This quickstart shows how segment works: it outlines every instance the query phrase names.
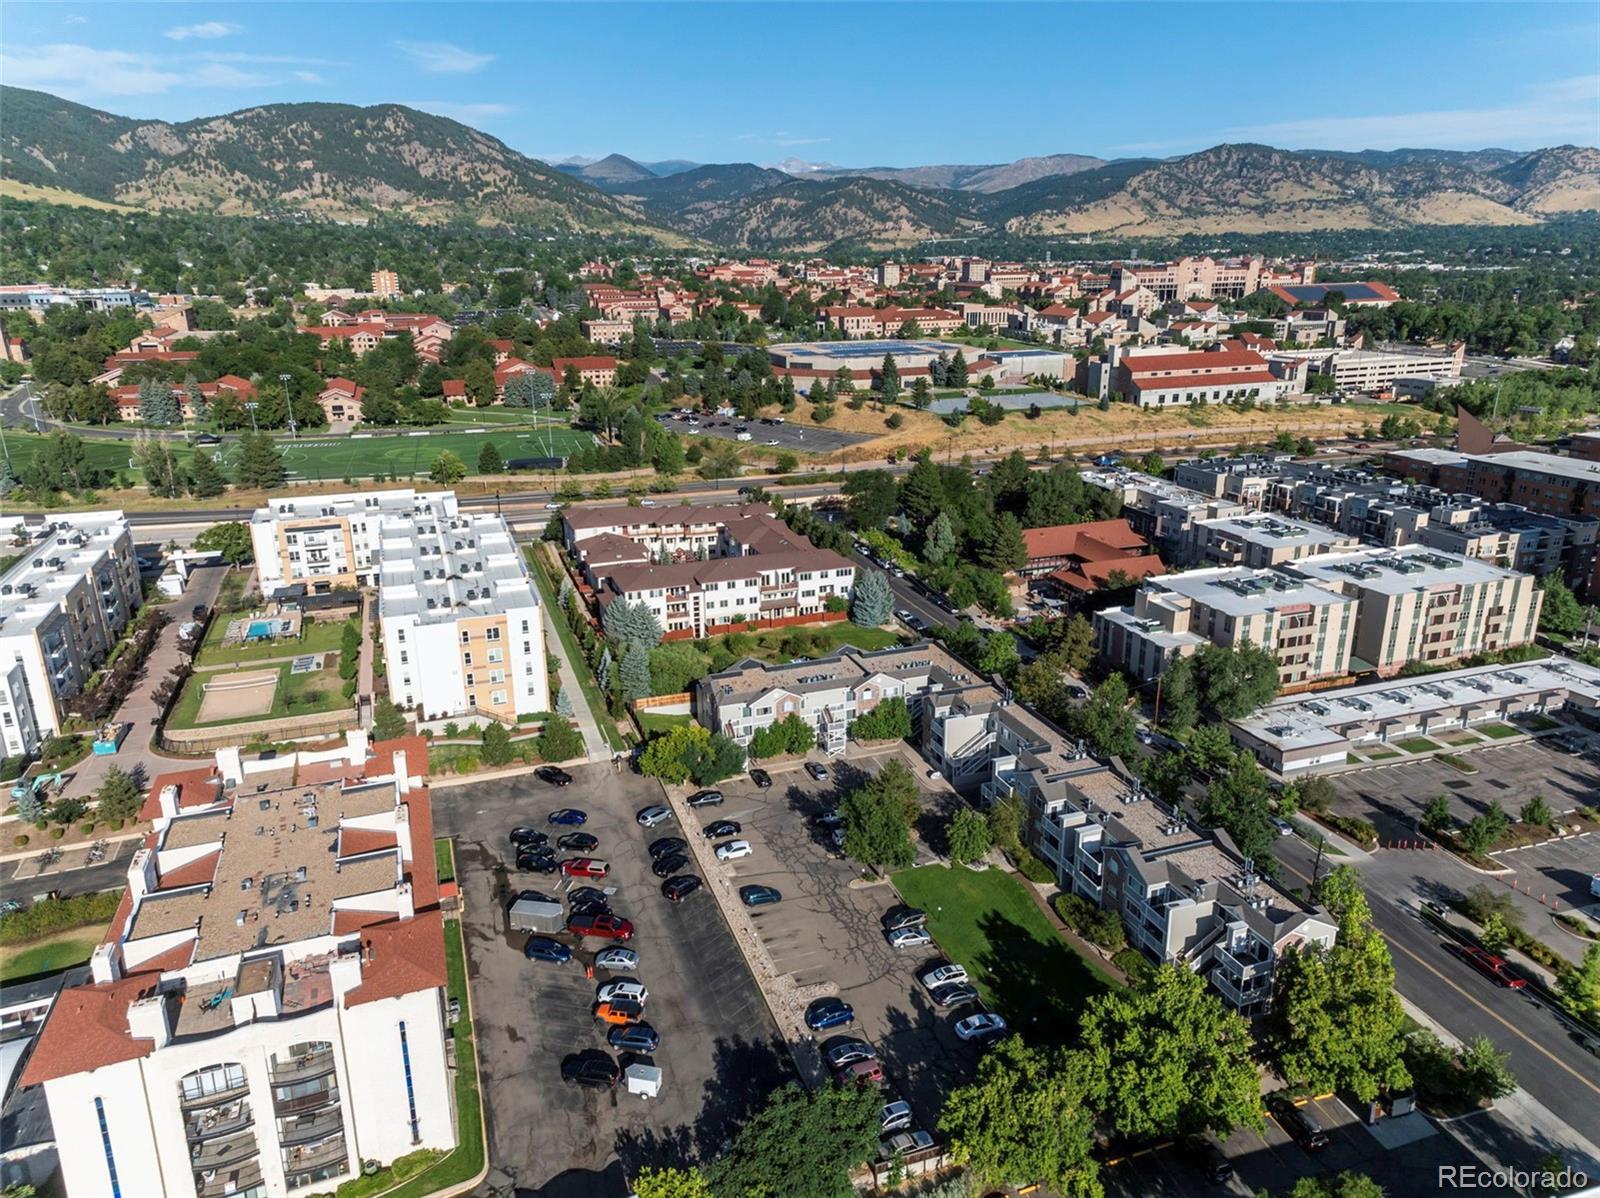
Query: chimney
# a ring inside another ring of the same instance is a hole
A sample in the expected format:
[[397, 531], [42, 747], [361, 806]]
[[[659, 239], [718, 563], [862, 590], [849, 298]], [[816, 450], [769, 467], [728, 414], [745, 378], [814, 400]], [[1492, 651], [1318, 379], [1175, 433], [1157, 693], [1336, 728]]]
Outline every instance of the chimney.
[[410, 785], [406, 754], [403, 750], [398, 750], [393, 753], [393, 767], [397, 792], [402, 797], [409, 793]]
[[357, 766], [364, 765], [368, 752], [368, 734], [366, 730], [357, 728], [347, 731], [347, 754], [350, 764]]
[[415, 912], [411, 883], [402, 881], [396, 885], [397, 903], [397, 914], [399, 919], [404, 920], [412, 918]]
[[141, 848], [135, 852], [130, 862], [127, 875], [130, 898], [136, 903], [146, 894], [156, 890], [159, 883], [156, 852], [147, 848]]
[[169, 784], [162, 787], [158, 795], [158, 801], [162, 820], [169, 821], [173, 819], [178, 815], [180, 788], [175, 784]]
[[97, 984], [113, 982], [122, 978], [120, 959], [117, 953], [117, 944], [103, 943], [96, 947], [92, 954], [90, 963], [92, 980]]
[[128, 1007], [128, 1029], [132, 1038], [153, 1040], [155, 1049], [166, 1047], [171, 1035], [165, 998], [158, 993], [135, 1001]]

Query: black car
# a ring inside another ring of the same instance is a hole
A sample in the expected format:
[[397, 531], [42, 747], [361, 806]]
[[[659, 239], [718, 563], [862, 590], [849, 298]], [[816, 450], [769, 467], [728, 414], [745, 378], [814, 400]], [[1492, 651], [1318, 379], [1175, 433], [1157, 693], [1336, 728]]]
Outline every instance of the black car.
[[517, 892], [508, 900], [507, 905], [508, 909], [519, 901], [553, 903], [559, 902], [556, 898], [538, 891], [530, 889], [525, 889]]
[[885, 914], [882, 921], [885, 931], [891, 932], [906, 928], [922, 927], [926, 922], [926, 913], [913, 908], [902, 906], [893, 909]]
[[572, 904], [599, 902], [603, 903], [607, 901], [607, 895], [598, 888], [590, 886], [579, 886], [568, 892], [567, 899]]
[[1306, 1152], [1317, 1152], [1328, 1145], [1328, 1137], [1318, 1121], [1306, 1110], [1284, 1097], [1278, 1096], [1271, 1102], [1273, 1115], [1283, 1128]]
[[209, 445], [220, 444], [222, 440], [220, 436], [210, 433], [200, 433], [194, 437], [194, 444]]
[[702, 790], [688, 797], [687, 802], [690, 807], [715, 806], [720, 805], [724, 802], [724, 798], [720, 791], [714, 790]]
[[613, 1088], [617, 1083], [621, 1071], [615, 1061], [605, 1052], [598, 1050], [587, 1050], [568, 1057], [562, 1062], [562, 1078], [566, 1083], [597, 1088]]
[[1225, 1183], [1234, 1175], [1234, 1167], [1225, 1154], [1210, 1138], [1202, 1136], [1192, 1136], [1185, 1139], [1182, 1146], [1184, 1153], [1198, 1170], [1213, 1184], [1220, 1185]]
[[814, 816], [809, 821], [811, 826], [815, 828], [826, 829], [841, 827], [844, 821], [843, 816], [835, 809], [828, 809]]
[[604, 900], [590, 900], [570, 903], [570, 914], [574, 916], [599, 915], [608, 915], [613, 914], [608, 903]]
[[664, 857], [683, 853], [688, 848], [687, 843], [684, 839], [676, 837], [662, 837], [651, 843], [648, 850], [652, 860], [658, 860]]
[[758, 768], [752, 768], [749, 772], [749, 776], [751, 780], [758, 788], [765, 789], [770, 788], [772, 784], [772, 780], [769, 774], [765, 770]]
[[689, 864], [688, 858], [681, 853], [674, 853], [657, 859], [651, 866], [652, 871], [656, 877], [665, 879], [677, 873]]
[[582, 853], [588, 853], [594, 851], [599, 845], [598, 838], [590, 834], [578, 832], [565, 834], [558, 839], [557, 846], [562, 849]]
[[559, 868], [558, 861], [552, 856], [531, 854], [519, 855], [516, 861], [516, 866], [519, 871], [547, 874], [555, 873]]
[[548, 843], [549, 837], [545, 832], [528, 826], [518, 826], [513, 828], [509, 834], [510, 841], [514, 846], [543, 845]]
[[535, 771], [536, 776], [542, 780], [554, 786], [563, 787], [569, 785], [573, 779], [568, 772], [558, 767], [546, 765], [541, 767]]
[[718, 820], [706, 827], [703, 834], [706, 839], [719, 839], [736, 836], [742, 831], [740, 822], [731, 820]]
[[680, 875], [668, 879], [662, 885], [661, 889], [664, 896], [672, 902], [680, 902], [703, 886], [702, 879], [695, 875]]

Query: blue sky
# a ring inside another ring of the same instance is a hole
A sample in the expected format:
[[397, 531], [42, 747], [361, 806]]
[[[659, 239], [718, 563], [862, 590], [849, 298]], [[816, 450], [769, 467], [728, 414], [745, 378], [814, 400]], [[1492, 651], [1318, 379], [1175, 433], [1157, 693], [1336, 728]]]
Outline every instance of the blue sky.
[[826, 3], [556, 4], [534, 3], [22, 3], [0, 0], [0, 79], [131, 116], [179, 120], [277, 101], [401, 102], [465, 121], [534, 156], [550, 159], [620, 152], [639, 159], [774, 163], [791, 157], [851, 166], [1006, 161], [1026, 155], [1071, 152], [1107, 157], [1178, 154], [1226, 141], [1259, 141], [1290, 148], [1535, 147], [1566, 142], [1600, 145], [1600, 6], [1586, 3], [1455, 4]]

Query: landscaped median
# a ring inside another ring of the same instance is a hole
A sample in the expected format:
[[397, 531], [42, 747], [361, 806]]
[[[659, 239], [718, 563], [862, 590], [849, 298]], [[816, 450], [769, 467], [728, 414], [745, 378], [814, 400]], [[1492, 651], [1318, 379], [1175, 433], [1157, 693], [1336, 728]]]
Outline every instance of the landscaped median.
[[905, 902], [927, 913], [927, 927], [951, 962], [964, 966], [988, 1004], [1031, 1041], [1064, 1042], [1075, 1037], [1079, 1016], [1090, 999], [1115, 985], [1112, 979], [1063, 939], [1020, 882], [1000, 868], [976, 871], [962, 867], [924, 866], [895, 873], [891, 880]]

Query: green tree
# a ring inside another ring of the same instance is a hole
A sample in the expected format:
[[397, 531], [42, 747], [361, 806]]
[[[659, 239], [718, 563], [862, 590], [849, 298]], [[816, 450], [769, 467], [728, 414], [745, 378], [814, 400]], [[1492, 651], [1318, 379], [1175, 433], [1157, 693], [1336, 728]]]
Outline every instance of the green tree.
[[858, 531], [882, 530], [895, 512], [897, 504], [897, 488], [893, 476], [882, 470], [854, 471], [845, 481], [843, 490], [846, 500], [846, 510], [851, 526]]
[[651, 679], [649, 650], [643, 642], [637, 640], [628, 643], [620, 664], [620, 677], [623, 694], [629, 701], [646, 697], [651, 694]]
[[1421, 819], [1421, 826], [1424, 831], [1435, 836], [1448, 830], [1453, 822], [1450, 799], [1448, 795], [1441, 794], [1428, 801], [1424, 808]]
[[1094, 659], [1094, 638], [1093, 625], [1087, 617], [1080, 613], [1070, 617], [1063, 631], [1059, 652], [1065, 665], [1081, 674], [1088, 671]]
[[1516, 1089], [1517, 1081], [1507, 1066], [1508, 1054], [1500, 1053], [1488, 1037], [1480, 1035], [1465, 1043], [1458, 1052], [1456, 1061], [1464, 1093], [1478, 1100], [1491, 1100], [1503, 1097]]
[[233, 565], [244, 565], [253, 561], [253, 545], [249, 528], [242, 522], [233, 521], [215, 524], [202, 531], [194, 540], [194, 549], [218, 552], [225, 561]]
[[946, 382], [949, 387], [967, 387], [968, 379], [968, 364], [961, 349], [957, 349], [949, 365], [946, 375]]
[[183, 470], [171, 443], [141, 432], [132, 445], [132, 457], [142, 474], [150, 495], [163, 498], [174, 498], [182, 494], [186, 484]]
[[677, 1168], [645, 1166], [633, 1179], [632, 1191], [636, 1198], [714, 1198], [710, 1184], [703, 1173], [696, 1167]]
[[1333, 1178], [1313, 1176], [1298, 1178], [1288, 1192], [1286, 1198], [1385, 1198], [1387, 1192], [1368, 1176], [1350, 1171], [1343, 1171]]
[[1543, 592], [1543, 600], [1539, 621], [1539, 629], [1543, 632], [1572, 636], [1582, 631], [1587, 618], [1585, 609], [1566, 582], [1564, 572], [1559, 570], [1536, 579], [1535, 586]]
[[494, 443], [486, 441], [483, 446], [478, 459], [477, 468], [479, 474], [490, 475], [503, 473], [505, 469], [505, 462]]
[[434, 459], [430, 469], [429, 476], [434, 483], [446, 486], [452, 485], [462, 480], [467, 475], [467, 466], [453, 451], [444, 450]]
[[1510, 935], [1510, 930], [1502, 914], [1498, 912], [1491, 912], [1482, 923], [1479, 936], [1480, 941], [1485, 949], [1492, 953], [1498, 953], [1505, 947]]
[[923, 557], [925, 561], [934, 566], [943, 566], [951, 561], [957, 546], [957, 540], [953, 524], [948, 514], [941, 511], [927, 528], [924, 540]]
[[1271, 872], [1275, 861], [1271, 852], [1276, 836], [1269, 799], [1270, 791], [1265, 777], [1254, 758], [1244, 753], [1234, 753], [1228, 767], [1211, 781], [1199, 806], [1200, 817], [1208, 826], [1224, 828], [1242, 854], [1253, 859], [1264, 872]]
[[874, 867], [905, 868], [915, 859], [915, 850], [909, 835], [910, 825], [919, 808], [916, 783], [908, 768], [897, 759], [891, 759], [880, 772], [845, 797], [839, 806], [845, 833], [843, 849], [858, 862]]
[[1557, 989], [1565, 1006], [1574, 1013], [1592, 1020], [1600, 1015], [1600, 945], [1591, 944], [1586, 949], [1579, 965], [1563, 970], [1557, 980]]
[[483, 762], [490, 766], [504, 766], [512, 760], [514, 752], [509, 733], [506, 728], [497, 721], [492, 720], [483, 726], [481, 734], [482, 746], [481, 754]]
[[239, 487], [269, 490], [282, 486], [286, 476], [282, 458], [271, 437], [265, 434], [248, 433], [241, 435], [236, 478]]
[[1007, 676], [1020, 664], [1021, 658], [1015, 636], [1007, 631], [999, 630], [990, 633], [986, 638], [984, 648], [977, 661], [978, 668], [985, 674]]
[[858, 570], [855, 585], [851, 593], [850, 620], [860, 627], [877, 627], [887, 622], [892, 611], [893, 593], [883, 572], [867, 569]]
[[711, 732], [703, 726], [696, 723], [675, 726], [666, 733], [650, 740], [639, 760], [640, 773], [679, 785], [689, 779], [692, 759], [710, 748]]
[[920, 411], [925, 410], [932, 404], [932, 393], [926, 376], [919, 376], [914, 382], [911, 389], [910, 395], [913, 406]]
[[912, 735], [913, 727], [908, 705], [904, 698], [896, 696], [879, 702], [869, 711], [857, 717], [849, 726], [849, 734], [859, 741], [907, 739]]
[[537, 740], [536, 748], [541, 759], [548, 762], [560, 762], [582, 757], [585, 748], [582, 735], [564, 714], [557, 714], [547, 718]]
[[607, 606], [602, 616], [602, 627], [608, 639], [622, 646], [641, 644], [647, 651], [661, 643], [663, 634], [659, 621], [651, 608], [643, 602], [633, 604], [622, 601], [616, 601]]
[[1536, 828], [1549, 829], [1555, 824], [1555, 816], [1547, 801], [1542, 796], [1536, 794], [1521, 808], [1520, 815], [1522, 822]]
[[375, 741], [380, 741], [396, 739], [406, 735], [408, 723], [402, 712], [387, 698], [380, 698], [375, 705], [373, 723], [373, 737]]
[[1092, 1079], [1091, 1104], [1119, 1133], [1135, 1140], [1212, 1131], [1223, 1137], [1239, 1126], [1262, 1127], [1259, 1084], [1248, 1027], [1241, 1016], [1227, 1009], [1215, 995], [1207, 992], [1204, 979], [1187, 968], [1164, 965], [1153, 969], [1146, 984], [1093, 997], [1080, 1023], [1080, 1040], [1089, 1060], [1088, 1076]]
[[852, 1198], [854, 1191], [850, 1176], [854, 1169], [872, 1157], [877, 1151], [882, 1096], [873, 1088], [833, 1086], [811, 1091], [792, 1083], [772, 1095], [763, 1109], [742, 1126], [725, 1152], [706, 1168], [713, 1193], [738, 1198]]
[[142, 807], [144, 796], [133, 778], [117, 766], [111, 766], [96, 793], [97, 804], [96, 809], [97, 818], [106, 821], [121, 821], [134, 818]]
[[1195, 678], [1193, 658], [1188, 655], [1180, 655], [1171, 660], [1163, 674], [1160, 695], [1161, 722], [1173, 732], [1181, 734], [1194, 727], [1200, 717], [1200, 700]]
[[1087, 740], [1101, 756], [1129, 756], [1135, 751], [1137, 727], [1135, 715], [1128, 707], [1128, 688], [1121, 674], [1113, 674], [1097, 687], [1086, 702], [1071, 711], [1068, 721], [1069, 731]]
[[980, 1061], [976, 1080], [949, 1093], [939, 1127], [949, 1138], [952, 1161], [967, 1166], [975, 1180], [986, 1189], [1039, 1183], [1063, 1198], [1100, 1198], [1099, 1165], [1093, 1156], [1094, 1116], [1087, 1099], [1093, 1087], [1086, 1074], [1087, 1060], [1078, 1053], [1050, 1053], [1029, 1047], [1014, 1034], [989, 1050]]
[[202, 449], [196, 449], [191, 462], [188, 483], [191, 496], [198, 498], [212, 498], [225, 493], [228, 485], [212, 454]]
[[478, 407], [485, 407], [494, 403], [496, 396], [496, 387], [493, 367], [484, 358], [475, 358], [466, 365], [463, 377], [468, 398]]
[[984, 565], [1000, 573], [1009, 573], [1021, 569], [1028, 562], [1028, 553], [1021, 523], [1016, 516], [1006, 512], [995, 519], [990, 540], [982, 549], [982, 560]]
[[992, 845], [992, 836], [987, 820], [975, 810], [963, 805], [945, 825], [949, 859], [955, 864], [965, 865], [982, 859]]
[[1225, 721], [1240, 718], [1276, 698], [1279, 685], [1279, 664], [1274, 654], [1246, 640], [1233, 648], [1212, 644], [1204, 645], [1196, 655], [1202, 698], [1208, 714]]

